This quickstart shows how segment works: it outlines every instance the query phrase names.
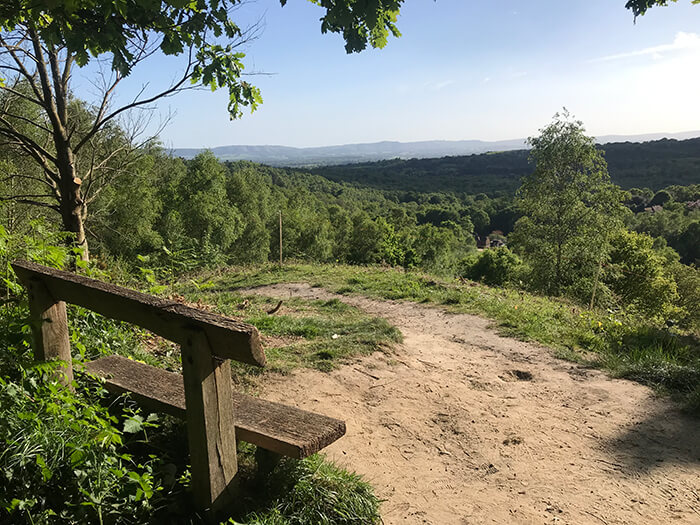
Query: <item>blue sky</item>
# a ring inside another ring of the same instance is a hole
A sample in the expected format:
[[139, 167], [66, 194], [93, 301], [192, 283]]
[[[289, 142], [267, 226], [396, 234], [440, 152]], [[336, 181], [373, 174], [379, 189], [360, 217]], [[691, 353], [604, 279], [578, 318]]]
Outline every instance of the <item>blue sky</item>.
[[[388, 140], [480, 139], [494, 140], [534, 136], [563, 105], [584, 122], [591, 135], [700, 130], [700, 7], [683, 0], [667, 8], [655, 8], [635, 22], [621, 0], [407, 0], [398, 22], [403, 37], [390, 40], [386, 48], [346, 56], [340, 36], [320, 34], [320, 9], [305, 0], [290, 0], [283, 9], [276, 0], [256, 0], [242, 7], [238, 15], [243, 25], [262, 18], [264, 27], [258, 38], [245, 47], [247, 71], [265, 73], [248, 78], [261, 89], [264, 103], [257, 111], [233, 122], [228, 119], [226, 92], [190, 91], [160, 102], [153, 122], [170, 113], [174, 114], [160, 136], [168, 147], [211, 147], [230, 144], [276, 144], [294, 146], [315, 146]], [[135, 70], [120, 96], [125, 98], [147, 82], [150, 90], [174, 77], [178, 62], [159, 57]]]

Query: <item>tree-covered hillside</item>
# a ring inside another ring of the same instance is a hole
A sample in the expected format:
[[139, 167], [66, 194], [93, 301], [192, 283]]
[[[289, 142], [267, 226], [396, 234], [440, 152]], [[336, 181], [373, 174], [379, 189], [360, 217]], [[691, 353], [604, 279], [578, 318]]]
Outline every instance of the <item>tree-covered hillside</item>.
[[[313, 172], [333, 180], [350, 182], [381, 189], [428, 192], [436, 191], [497, 194], [501, 192], [514, 193], [520, 185], [521, 178], [531, 172], [533, 168], [528, 161], [528, 150], [518, 150], [466, 156], [434, 159], [393, 160], [370, 163], [351, 164], [316, 168]], [[665, 139], [641, 143], [612, 143], [597, 147], [604, 150], [612, 181], [625, 189], [636, 187], [645, 187], [655, 190], [672, 185], [686, 185], [700, 182], [700, 138], [685, 140]]]

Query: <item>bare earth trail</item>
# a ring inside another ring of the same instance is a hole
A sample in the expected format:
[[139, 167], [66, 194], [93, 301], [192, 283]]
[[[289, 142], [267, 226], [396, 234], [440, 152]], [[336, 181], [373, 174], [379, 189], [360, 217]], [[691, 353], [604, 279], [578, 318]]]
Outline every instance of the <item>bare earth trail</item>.
[[556, 359], [545, 347], [498, 336], [485, 319], [403, 302], [377, 301], [359, 297], [337, 296], [305, 284], [281, 284], [250, 291], [283, 299], [290, 296], [323, 299], [337, 297], [374, 315], [383, 317], [403, 331], [405, 342], [390, 354], [378, 352], [328, 373], [302, 369], [287, 376], [268, 375], [261, 385], [263, 397], [343, 419], [347, 421], [348, 434], [326, 450], [331, 459], [366, 476], [384, 502], [382, 510], [384, 524], [428, 523], [437, 524], [506, 523], [637, 524], [700, 523], [700, 421], [683, 416], [668, 401], [655, 398], [649, 388]]

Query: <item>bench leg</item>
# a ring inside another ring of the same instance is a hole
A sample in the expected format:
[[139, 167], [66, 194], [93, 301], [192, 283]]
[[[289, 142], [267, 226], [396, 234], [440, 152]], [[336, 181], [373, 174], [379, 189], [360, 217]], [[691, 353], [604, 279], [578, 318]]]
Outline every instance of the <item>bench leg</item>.
[[259, 474], [269, 474], [279, 463], [282, 457], [281, 455], [258, 446], [255, 453], [256, 464], [257, 464]]
[[234, 477], [238, 471], [234, 419], [234, 411], [229, 361], [216, 358], [213, 354], [204, 332], [193, 330], [181, 348], [185, 391], [187, 428], [192, 470], [192, 481], [195, 503], [201, 510], [209, 509], [215, 512], [229, 505], [235, 498], [235, 488]]
[[71, 384], [73, 380], [72, 360], [65, 302], [55, 300], [45, 286], [38, 280], [28, 279], [24, 281], [28, 291], [34, 356], [37, 361], [45, 361], [58, 360], [63, 361], [63, 365], [59, 367], [56, 373], [56, 379], [63, 384], [72, 388]]

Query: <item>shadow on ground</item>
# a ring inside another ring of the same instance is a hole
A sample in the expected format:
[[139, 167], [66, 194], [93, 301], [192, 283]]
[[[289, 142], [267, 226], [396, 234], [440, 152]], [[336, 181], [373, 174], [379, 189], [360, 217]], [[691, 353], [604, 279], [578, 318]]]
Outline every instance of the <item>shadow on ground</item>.
[[650, 413], [644, 418], [629, 425], [616, 436], [606, 441], [601, 447], [609, 454], [619, 463], [638, 472], [648, 472], [667, 463], [683, 464], [691, 468], [700, 468], [700, 417], [685, 414], [674, 408], [663, 411], [658, 410]]

